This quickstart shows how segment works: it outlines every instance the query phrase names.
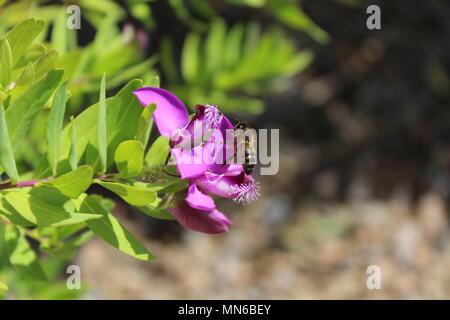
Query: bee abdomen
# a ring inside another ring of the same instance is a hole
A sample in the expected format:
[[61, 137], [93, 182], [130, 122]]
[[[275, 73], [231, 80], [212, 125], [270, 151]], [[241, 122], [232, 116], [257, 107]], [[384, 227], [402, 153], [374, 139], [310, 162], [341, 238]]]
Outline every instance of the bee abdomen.
[[244, 170], [246, 174], [250, 175], [254, 170], [255, 168], [255, 164], [245, 164], [244, 166]]

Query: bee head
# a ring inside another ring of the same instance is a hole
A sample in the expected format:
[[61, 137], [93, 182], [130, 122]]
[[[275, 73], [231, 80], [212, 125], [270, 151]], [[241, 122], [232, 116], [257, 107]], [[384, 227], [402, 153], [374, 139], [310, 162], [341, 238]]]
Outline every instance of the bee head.
[[235, 129], [241, 129], [243, 130], [249, 128], [249, 126], [247, 122], [245, 121], [240, 120], [240, 122], [239, 120], [235, 126]]

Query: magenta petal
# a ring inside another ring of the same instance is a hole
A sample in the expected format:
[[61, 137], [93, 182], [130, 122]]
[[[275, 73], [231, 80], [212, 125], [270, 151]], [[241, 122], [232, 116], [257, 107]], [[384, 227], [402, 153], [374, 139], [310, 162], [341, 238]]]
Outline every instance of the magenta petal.
[[174, 215], [181, 225], [187, 228], [195, 231], [204, 233], [209, 234], [217, 234], [227, 232], [229, 228], [228, 227], [232, 222], [228, 220], [226, 216], [219, 211], [215, 209], [208, 211], [203, 211], [192, 208], [186, 203], [177, 204], [176, 208], [169, 209], [170, 213]]
[[201, 146], [188, 150], [190, 149], [176, 148], [170, 149], [171, 154], [174, 156], [177, 166], [177, 170], [180, 174], [182, 179], [191, 178], [201, 175], [207, 171], [210, 166], [211, 160], [207, 162], [208, 158], [208, 154], [202, 146]]
[[195, 184], [195, 183], [191, 181], [188, 189], [188, 193], [186, 198], [185, 199], [188, 204], [193, 208], [201, 210], [206, 210], [208, 211], [213, 209], [216, 207], [213, 198], [199, 190]]
[[[227, 163], [232, 162], [235, 151], [234, 140], [234, 127], [227, 117], [223, 116], [221, 119], [219, 126], [219, 131], [221, 132], [223, 141], [222, 146], [220, 161], [223, 164]], [[227, 135], [227, 131], [229, 131], [228, 133]]]
[[231, 171], [220, 175], [216, 174], [209, 173], [205, 175], [200, 176], [195, 179], [195, 182], [200, 190], [217, 195], [221, 197], [228, 198], [233, 198], [235, 195], [234, 186], [247, 183], [253, 183], [255, 180], [251, 176], [246, 174], [242, 172], [238, 175], [236, 175], [236, 171]]
[[160, 134], [170, 139], [177, 129], [183, 128], [188, 123], [189, 119], [188, 111], [180, 99], [170, 92], [161, 88], [149, 87], [144, 87], [134, 91], [133, 93], [138, 99], [140, 103], [144, 106], [154, 103], [158, 106], [153, 114], [153, 117]]
[[230, 164], [226, 169], [226, 175], [229, 176], [235, 176], [240, 174], [245, 171], [242, 164]]
[[223, 116], [219, 125], [220, 130], [225, 134], [226, 129], [227, 130], [234, 130], [234, 126], [233, 125], [227, 117]]
[[199, 188], [205, 192], [207, 192], [226, 198], [233, 198], [233, 191], [232, 187], [241, 181], [235, 177], [220, 175], [210, 174], [208, 175], [203, 175], [195, 179], [195, 181]]

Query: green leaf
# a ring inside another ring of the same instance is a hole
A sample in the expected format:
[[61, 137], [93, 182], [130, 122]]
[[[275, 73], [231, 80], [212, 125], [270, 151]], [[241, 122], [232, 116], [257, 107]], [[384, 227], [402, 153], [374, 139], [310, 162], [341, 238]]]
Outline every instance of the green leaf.
[[101, 217], [102, 216], [83, 213], [78, 213], [68, 212], [62, 203], [51, 203], [51, 199], [47, 199], [50, 190], [42, 190], [49, 187], [35, 187], [29, 194], [22, 192], [16, 191], [8, 193], [4, 197], [8, 203], [15, 211], [15, 212], [34, 225], [43, 226], [54, 226], [52, 227], [74, 224]]
[[[107, 124], [107, 167], [114, 162], [114, 155], [118, 146], [122, 141], [135, 139], [138, 128], [137, 124], [141, 115], [143, 108], [131, 92], [142, 86], [142, 80], [136, 80], [131, 82], [124, 88], [112, 99], [107, 99], [107, 112], [106, 116]], [[78, 128], [86, 126], [77, 122], [81, 115], [75, 119]], [[89, 119], [91, 115], [81, 113], [87, 121], [92, 121]], [[94, 105], [92, 108], [94, 112], [98, 112], [99, 105]], [[87, 159], [88, 164], [92, 164], [92, 156]], [[81, 136], [77, 141], [77, 145], [80, 145]], [[98, 124], [93, 123], [94, 130]], [[86, 130], [92, 131], [92, 128], [86, 128]], [[91, 145], [93, 144], [91, 140]], [[89, 157], [89, 152], [87, 154]]]
[[55, 18], [52, 30], [51, 41], [52, 47], [63, 56], [66, 52], [67, 46], [67, 34], [68, 30], [66, 26], [67, 15], [65, 7], [61, 7]]
[[[80, 65], [80, 61], [82, 56], [88, 52], [83, 48], [74, 48], [68, 52], [64, 55], [59, 57], [57, 67], [64, 69], [66, 77], [69, 79], [75, 79], [80, 76], [80, 74], [76, 75], [73, 73], [77, 72], [82, 73], [82, 69], [84, 73], [84, 65]], [[72, 30], [73, 31], [77, 31], [76, 29]]]
[[266, 6], [266, 0], [228, 0], [228, 2], [233, 3], [240, 5], [245, 5], [254, 7], [259, 8], [264, 6], [265, 4]]
[[33, 63], [35, 62], [43, 56], [47, 50], [47, 47], [41, 43], [32, 43], [26, 50], [25, 52], [16, 64], [15, 63], [14, 69], [19, 69], [23, 67], [29, 63]]
[[5, 113], [2, 101], [0, 98], [0, 164], [3, 168], [10, 178], [17, 181], [19, 177], [18, 176], [14, 155], [10, 140], [6, 121], [5, 117]]
[[69, 161], [71, 169], [74, 170], [77, 168], [78, 164], [77, 153], [76, 144], [77, 140], [76, 133], [76, 128], [75, 124], [73, 120], [73, 116], [71, 116], [70, 121], [71, 121], [70, 134], [71, 141], [70, 144], [71, 145], [69, 155]]
[[[132, 93], [135, 90], [142, 87], [143, 85], [141, 80], [132, 80], [113, 97], [106, 100], [107, 104], [107, 121], [108, 149], [107, 162], [108, 166], [113, 163], [115, 150], [122, 141], [135, 139], [137, 130], [137, 124], [142, 112], [142, 107]], [[62, 150], [62, 158], [68, 158], [71, 151], [71, 144], [70, 142], [71, 136], [70, 132], [73, 124], [76, 126], [76, 153], [77, 161], [80, 161], [85, 153], [88, 144], [92, 143], [92, 138], [96, 140], [97, 122], [99, 110], [99, 104], [94, 104], [77, 116], [72, 123], [65, 127], [63, 131]]]
[[[82, 245], [92, 238], [95, 234], [91, 231], [87, 231], [67, 241], [59, 241], [56, 245], [52, 244], [47, 244], [41, 243], [40, 250], [50, 254], [54, 256], [66, 260], [71, 260], [76, 253], [78, 247]], [[85, 226], [82, 227], [85, 228]]]
[[207, 19], [211, 19], [210, 18], [215, 16], [216, 14], [212, 5], [212, 4], [207, 1], [191, 1], [188, 6], [192, 6], [192, 10], [199, 15]]
[[147, 261], [154, 258], [144, 245], [138, 241], [110, 212], [111, 208], [111, 202], [102, 200], [99, 196], [91, 195], [85, 198], [80, 208], [84, 211], [103, 215], [102, 219], [87, 221], [88, 227], [98, 236], [106, 242], [122, 252], [141, 260]]
[[198, 30], [204, 30], [208, 28], [208, 26], [209, 25], [193, 16], [188, 9], [188, 7], [183, 0], [168, 0], [167, 2], [171, 5], [175, 12], [178, 18], [188, 25], [192, 28]]
[[108, 149], [107, 141], [108, 143], [107, 134], [107, 122], [105, 82], [105, 74], [104, 72], [101, 81], [99, 99], [98, 107], [97, 112], [97, 121], [96, 125], [97, 131], [90, 141], [90, 143], [87, 147], [86, 163], [92, 166], [96, 172], [102, 173], [106, 172], [107, 166], [107, 147]]
[[35, 77], [35, 72], [33, 63], [29, 62], [22, 71], [18, 77], [14, 89], [14, 93], [18, 95], [17, 91], [21, 89], [22, 90], [22, 92], [25, 87], [33, 82]]
[[328, 33], [323, 30], [314, 23], [298, 6], [296, 1], [276, 0], [268, 0], [268, 6], [276, 17], [281, 21], [287, 25], [300, 30], [304, 31], [315, 40], [320, 43], [324, 43], [328, 42], [329, 38]]
[[154, 218], [166, 220], [175, 220], [174, 216], [171, 215], [167, 210], [158, 208], [158, 206], [164, 201], [160, 198], [158, 198], [150, 205], [142, 206], [137, 208], [149, 216]]
[[[131, 66], [127, 66], [126, 68], [119, 71], [113, 74], [108, 81], [107, 85], [107, 89], [115, 88], [133, 78], [138, 77], [142, 77], [143, 73], [148, 73], [157, 60], [157, 56], [154, 56], [140, 63]], [[89, 92], [89, 88], [87, 91]]]
[[291, 75], [298, 73], [303, 70], [308, 66], [309, 66], [313, 59], [314, 59], [314, 55], [311, 50], [303, 50], [303, 51], [299, 53], [289, 61], [286, 63], [285, 70], [286, 74]]
[[52, 256], [65, 260], [69, 260], [73, 258], [76, 253], [77, 247], [70, 245], [61, 244], [61, 245], [56, 247], [52, 247], [47, 244], [40, 243], [39, 250], [43, 252], [47, 253]]
[[142, 112], [141, 117], [139, 121], [138, 130], [136, 137], [136, 139], [142, 142], [144, 149], [148, 146], [147, 145], [151, 132], [153, 124], [153, 120], [152, 116], [156, 108], [156, 104], [151, 104], [144, 108]]
[[107, 129], [106, 108], [105, 75], [104, 73], [101, 81], [101, 85], [99, 101], [98, 125], [98, 142], [99, 154], [101, 166], [101, 172], [105, 172], [107, 165]]
[[155, 76], [151, 77], [148, 81], [146, 81], [144, 86], [156, 87], [159, 88], [160, 86], [160, 80], [159, 76]]
[[129, 140], [121, 143], [116, 150], [114, 158], [117, 167], [122, 178], [126, 178], [138, 176], [142, 171], [143, 167], [144, 153], [144, 148], [141, 142], [136, 140]]
[[170, 83], [178, 83], [178, 72], [176, 68], [176, 65], [174, 61], [174, 52], [173, 45], [169, 38], [163, 37], [161, 40], [160, 49], [160, 53], [161, 59], [160, 64], [165, 76]]
[[184, 189], [188, 187], [189, 181], [188, 179], [180, 180], [182, 179], [176, 179], [176, 180], [168, 182], [163, 182], [147, 183], [138, 181], [133, 183], [134, 186], [154, 190], [155, 192], [162, 193], [174, 193]]
[[[5, 195], [0, 194], [0, 216], [5, 218], [13, 224], [19, 226], [23, 226], [30, 227], [34, 225], [34, 224], [27, 220], [18, 213], [6, 200], [4, 196]], [[0, 223], [0, 246], [1, 244], [1, 227], [4, 225]], [[0, 259], [1, 257], [1, 252], [0, 254]], [[0, 261], [0, 265], [1, 267], [1, 263]], [[0, 248], [1, 250], [1, 245]]]
[[9, 254], [9, 260], [18, 273], [33, 280], [46, 281], [47, 277], [44, 272], [37, 259], [35, 252], [31, 248], [23, 232], [16, 227], [6, 226], [5, 233], [6, 247]]
[[195, 33], [190, 33], [187, 37], [184, 44], [183, 48], [181, 64], [181, 68], [183, 76], [186, 82], [194, 83], [199, 75], [200, 61], [199, 57], [200, 53], [200, 36]]
[[11, 143], [15, 151], [17, 151], [38, 112], [42, 109], [49, 99], [58, 85], [63, 75], [63, 70], [51, 70], [47, 75], [26, 91], [18, 98], [16, 100], [12, 100], [10, 107], [6, 110], [6, 119], [8, 126]]
[[37, 35], [44, 29], [45, 25], [44, 21], [32, 19], [28, 19], [17, 25], [11, 30], [6, 34], [6, 38], [9, 42], [11, 49], [13, 60], [13, 64], [14, 66], [24, 53], [27, 48], [32, 42]]
[[[109, 19], [113, 20], [113, 22], [122, 19], [125, 15], [125, 11], [118, 3], [114, 1], [104, 0], [93, 1], [89, 0], [79, 0], [80, 4], [82, 8], [86, 8], [89, 11], [95, 12], [99, 12], [105, 15], [109, 15]], [[94, 20], [94, 23], [98, 21]], [[98, 23], [96, 26], [98, 27]]]
[[55, 179], [46, 182], [42, 182], [42, 185], [49, 185], [59, 190], [62, 194], [71, 198], [76, 199], [90, 186], [93, 180], [93, 169], [89, 166], [85, 165], [78, 168]]
[[112, 74], [119, 71], [123, 70], [133, 62], [135, 58], [136, 52], [135, 48], [132, 46], [121, 46], [109, 52], [94, 62], [90, 69], [90, 72], [93, 76], [98, 77], [105, 73]]
[[154, 218], [165, 220], [175, 220], [175, 219], [167, 210], [161, 209], [156, 209], [150, 206], [140, 206], [142, 207], [138, 207], [138, 209], [147, 215]]
[[56, 92], [53, 105], [49, 113], [48, 117], [48, 121], [46, 129], [46, 136], [48, 149], [47, 156], [49, 163], [52, 168], [53, 174], [56, 175], [60, 154], [61, 144], [62, 128], [67, 98], [67, 81], [63, 82], [59, 88]]
[[239, 62], [240, 57], [241, 53], [241, 45], [244, 37], [245, 27], [241, 24], [236, 24], [230, 31], [227, 36], [226, 40], [226, 44], [224, 52], [224, 63], [226, 67], [232, 67]]
[[211, 28], [206, 41], [206, 54], [207, 76], [212, 76], [220, 69], [222, 62], [223, 55], [225, 42], [226, 29], [226, 25], [224, 21], [219, 19], [214, 21]]
[[[86, 227], [85, 223], [78, 223], [80, 224], [76, 224], [59, 227], [56, 228], [52, 227], [38, 227], [38, 232], [40, 236], [54, 237], [59, 241], [59, 240], [67, 238], [74, 239], [72, 238], [76, 235], [74, 234], [79, 234], [82, 230], [86, 228]], [[79, 208], [86, 195], [82, 196], [77, 202], [77, 206], [79, 210]], [[55, 233], [57, 233], [56, 238]]]
[[95, 182], [115, 193], [128, 203], [132, 205], [139, 206], [143, 206], [152, 203], [156, 198], [156, 193], [154, 190], [142, 187], [130, 186], [130, 185], [114, 182], [110, 182], [95, 180]]
[[158, 192], [163, 193], [174, 193], [176, 192], [184, 189], [188, 187], [189, 181], [188, 179], [183, 179], [185, 180], [177, 179], [179, 180], [175, 180], [175, 182], [168, 183], [168, 185], [158, 191]]
[[2, 38], [1, 40], [0, 38], [0, 85], [1, 85], [6, 88], [9, 84], [10, 82], [10, 78], [12, 67], [12, 57], [11, 48], [7, 39], [6, 38]]
[[260, 41], [261, 28], [259, 24], [255, 22], [250, 22], [247, 27], [246, 29], [245, 38], [243, 44], [243, 51], [244, 55], [249, 55], [257, 50], [259, 39]]
[[57, 52], [53, 50], [51, 50], [38, 59], [34, 64], [34, 70], [35, 72], [34, 77], [36, 80], [39, 79], [46, 74], [46, 73], [55, 68], [58, 56]]
[[165, 164], [168, 153], [170, 139], [166, 137], [160, 136], [154, 142], [147, 153], [145, 157], [145, 163], [149, 169], [160, 166]]
[[5, 234], [6, 224], [2, 223], [0, 223], [0, 269], [3, 269], [8, 266], [9, 262], [8, 263], [9, 258], [8, 251], [7, 253]]
[[8, 290], [8, 286], [2, 282], [0, 280], [0, 290], [7, 291]]

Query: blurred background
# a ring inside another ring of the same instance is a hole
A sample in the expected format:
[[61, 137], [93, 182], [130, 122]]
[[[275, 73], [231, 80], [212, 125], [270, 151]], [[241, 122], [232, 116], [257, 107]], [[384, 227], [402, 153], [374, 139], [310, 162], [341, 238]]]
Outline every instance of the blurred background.
[[[156, 0], [80, 1], [11, 1], [0, 10], [0, 31], [6, 30], [29, 16], [47, 19], [48, 28], [41, 38], [60, 53], [54, 63], [66, 69], [71, 91], [70, 109], [75, 115], [97, 100], [100, 75], [107, 71], [110, 95], [130, 79], [141, 78], [148, 84], [157, 84], [176, 93], [190, 108], [197, 104], [216, 104], [231, 117], [247, 120], [255, 128], [280, 128], [280, 172], [273, 176], [256, 176], [262, 186], [262, 197], [253, 204], [242, 206], [224, 200], [217, 205], [235, 223], [228, 234], [209, 236], [185, 230], [175, 222], [156, 220], [133, 210], [118, 198], [114, 214], [146, 244], [157, 260], [145, 263], [128, 257], [96, 239], [82, 246], [73, 262], [46, 260], [56, 282], [50, 285], [38, 285], [17, 279], [12, 298], [143, 299], [450, 299], [450, 236], [448, 206], [450, 187], [450, 79], [450, 2], [442, 0], [415, 1], [311, 0]], [[81, 266], [83, 290], [69, 293], [64, 288], [65, 268], [69, 263]], [[65, 28], [66, 9], [72, 3], [81, 7], [81, 30], [72, 31]], [[381, 7], [381, 30], [368, 30], [366, 9], [372, 3]], [[368, 290], [366, 270], [371, 264], [381, 267], [381, 290]], [[38, 142], [30, 139], [27, 153], [40, 151]]]

